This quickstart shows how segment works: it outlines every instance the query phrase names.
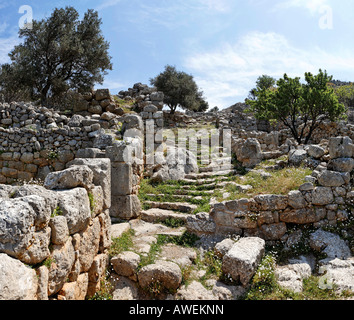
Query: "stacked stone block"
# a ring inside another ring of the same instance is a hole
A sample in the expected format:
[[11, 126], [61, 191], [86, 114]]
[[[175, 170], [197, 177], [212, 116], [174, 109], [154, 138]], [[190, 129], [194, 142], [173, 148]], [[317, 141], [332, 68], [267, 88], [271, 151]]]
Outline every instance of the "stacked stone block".
[[[49, 174], [45, 182], [45, 187], [34, 185], [27, 185], [15, 187], [6, 185], [0, 185], [2, 201], [0, 207], [0, 240], [1, 266], [2, 272], [0, 276], [0, 299], [10, 300], [15, 299], [34, 299], [45, 300], [49, 299], [78, 300], [93, 296], [100, 288], [100, 282], [105, 274], [105, 270], [108, 265], [108, 255], [107, 251], [111, 243], [110, 229], [111, 223], [109, 215], [110, 204], [109, 199], [105, 199], [104, 194], [110, 194], [108, 179], [110, 179], [110, 166], [109, 159], [104, 159], [91, 163], [90, 166], [71, 164], [67, 170]], [[32, 269], [26, 268], [24, 264], [32, 266]], [[18, 274], [22, 275], [19, 279]]]

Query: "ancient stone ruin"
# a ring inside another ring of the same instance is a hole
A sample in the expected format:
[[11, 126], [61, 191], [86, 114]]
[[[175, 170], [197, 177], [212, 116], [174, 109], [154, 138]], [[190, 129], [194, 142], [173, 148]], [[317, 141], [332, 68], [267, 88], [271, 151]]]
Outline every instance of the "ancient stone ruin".
[[[310, 144], [305, 146], [296, 143], [287, 129], [260, 122], [245, 112], [242, 103], [221, 111], [208, 113], [178, 112], [173, 115], [163, 109], [163, 94], [140, 83], [114, 97], [106, 90], [98, 90], [83, 95], [71, 114], [23, 102], [3, 103], [0, 107], [0, 300], [77, 300], [102, 298], [118, 300], [161, 299], [208, 300], [230, 300], [245, 299], [253, 290], [257, 275], [275, 248], [281, 261], [272, 265], [272, 272], [279, 287], [300, 295], [304, 288], [304, 280], [317, 276], [321, 290], [334, 290], [339, 298], [351, 297], [354, 290], [354, 243], [353, 212], [354, 126], [348, 123], [325, 123], [316, 131]], [[117, 104], [118, 99], [131, 102], [129, 111]], [[203, 141], [217, 141], [217, 148], [211, 144], [203, 145]], [[288, 189], [280, 188], [288, 183]]]

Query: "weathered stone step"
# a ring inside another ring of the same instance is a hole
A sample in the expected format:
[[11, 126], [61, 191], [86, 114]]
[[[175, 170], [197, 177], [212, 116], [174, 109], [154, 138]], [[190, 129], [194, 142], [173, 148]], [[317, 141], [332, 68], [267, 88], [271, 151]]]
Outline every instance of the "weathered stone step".
[[214, 166], [200, 167], [199, 170], [200, 173], [210, 172], [214, 172], [212, 173], [217, 174], [217, 172], [222, 172], [227, 170], [231, 170], [233, 169], [233, 165], [232, 164], [228, 164], [226, 165], [218, 166]]
[[226, 170], [222, 171], [218, 171], [214, 172], [213, 171], [198, 173], [200, 174], [189, 174], [185, 176], [185, 179], [196, 180], [201, 179], [205, 179], [213, 177], [227, 176], [231, 175], [235, 175], [238, 173], [234, 170]]
[[179, 200], [189, 200], [193, 199], [198, 200], [202, 200], [202, 198], [201, 196], [197, 196], [197, 197], [192, 195], [182, 194], [167, 195], [165, 194], [147, 194], [148, 197], [153, 198], [155, 197], [156, 199], [157, 197], [162, 198], [166, 197], [173, 198]]
[[209, 184], [218, 182], [222, 181], [226, 181], [230, 178], [227, 177], [221, 176], [218, 177], [217, 177], [209, 179], [200, 179], [196, 180], [192, 179], [183, 179], [179, 181], [183, 183], [183, 184], [196, 185], [200, 186], [201, 185]]
[[146, 210], [142, 212], [141, 217], [142, 220], [148, 222], [153, 223], [165, 221], [168, 219], [173, 219], [185, 222], [187, 221], [188, 214], [177, 213], [174, 211], [161, 209], [157, 208], [153, 208], [153, 209]]
[[152, 208], [157, 208], [167, 210], [171, 210], [180, 212], [185, 213], [192, 213], [197, 209], [197, 205], [195, 205], [187, 203], [164, 202], [145, 201], [145, 204], [149, 205]]
[[201, 193], [209, 195], [212, 195], [214, 192], [214, 190], [206, 190], [202, 191], [186, 190], [181, 189], [176, 191], [176, 193], [179, 195], [189, 195], [196, 199], [196, 195], [199, 195]]

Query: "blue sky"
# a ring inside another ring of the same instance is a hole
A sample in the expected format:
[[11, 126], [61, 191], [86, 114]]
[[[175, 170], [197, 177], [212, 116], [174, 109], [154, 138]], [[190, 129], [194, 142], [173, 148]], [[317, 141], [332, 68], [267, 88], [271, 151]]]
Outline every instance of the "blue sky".
[[112, 0], [42, 1], [0, 0], [0, 64], [8, 61], [7, 53], [20, 41], [17, 36], [21, 14], [18, 9], [23, 5], [30, 5], [35, 20], [50, 16], [54, 8], [72, 5], [82, 14], [90, 8], [96, 9], [103, 21], [102, 29], [106, 38], [110, 43], [110, 54], [113, 59], [113, 70], [106, 76], [104, 85], [97, 87], [109, 87], [114, 94], [133, 86], [136, 82], [149, 83], [149, 79], [160, 73], [166, 64], [175, 65], [177, 69], [193, 75], [197, 83], [204, 93], [211, 107], [216, 106], [223, 108], [244, 100], [260, 75], [265, 74], [278, 78], [285, 74], [303, 77], [305, 72], [317, 72], [320, 68], [325, 69], [336, 79], [347, 81], [354, 81], [354, 0], [346, 0], [181, 0]]

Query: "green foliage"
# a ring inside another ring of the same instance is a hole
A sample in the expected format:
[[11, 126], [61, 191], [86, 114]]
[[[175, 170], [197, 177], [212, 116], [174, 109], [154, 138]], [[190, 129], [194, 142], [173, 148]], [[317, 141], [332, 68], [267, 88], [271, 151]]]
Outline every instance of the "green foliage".
[[246, 102], [250, 107], [250, 111], [254, 112], [257, 118], [276, 122], [280, 122], [290, 129], [293, 136], [299, 144], [309, 143], [313, 133], [324, 120], [337, 121], [344, 117], [346, 110], [345, 106], [339, 102], [337, 96], [332, 88], [328, 85], [333, 78], [326, 73], [320, 70], [318, 74], [305, 73], [305, 84], [300, 83], [300, 78], [290, 78], [285, 74], [283, 78], [278, 80], [276, 88], [259, 88], [254, 91], [255, 100], [247, 99]]
[[334, 91], [338, 98], [339, 102], [343, 104], [347, 107], [350, 108], [354, 108], [354, 83], [351, 83], [351, 84], [343, 86], [336, 87], [335, 86]]
[[198, 87], [192, 76], [184, 72], [177, 71], [175, 67], [167, 65], [164, 71], [154, 78], [150, 80], [151, 84], [164, 93], [164, 103], [169, 106], [173, 115], [178, 107], [189, 110], [202, 112], [208, 110], [208, 104], [203, 97], [203, 93]]
[[125, 251], [128, 251], [132, 249], [134, 245], [133, 240], [134, 232], [131, 228], [130, 230], [122, 234], [121, 238], [116, 238], [112, 239], [112, 244], [109, 250], [109, 255], [112, 257], [121, 253]]
[[63, 212], [61, 208], [59, 207], [61, 206], [57, 206], [54, 210], [51, 216], [53, 218], [57, 216], [59, 216], [63, 214]]
[[265, 295], [273, 292], [277, 285], [275, 274], [274, 272], [275, 268], [276, 260], [274, 256], [269, 253], [262, 261], [259, 266], [255, 275], [252, 280], [251, 289], [246, 297], [251, 300], [262, 300]]
[[259, 77], [256, 82], [256, 88], [252, 89], [249, 94], [249, 99], [251, 100], [255, 100], [256, 98], [256, 93], [259, 91], [266, 90], [270, 89], [274, 87], [276, 83], [276, 79], [273, 78], [267, 75], [263, 75]]
[[33, 29], [20, 29], [19, 36], [24, 41], [15, 47], [9, 55], [11, 59], [11, 65], [2, 65], [0, 84], [4, 91], [11, 85], [29, 94], [33, 100], [40, 98], [42, 102], [46, 102], [49, 97], [63, 93], [70, 89], [88, 90], [96, 83], [103, 83], [103, 74], [112, 69], [108, 53], [109, 43], [105, 41], [100, 28], [102, 22], [96, 11], [90, 9], [86, 12], [82, 21], [79, 20], [79, 13], [71, 6], [64, 9], [55, 9], [50, 17], [39, 21], [33, 21]]

